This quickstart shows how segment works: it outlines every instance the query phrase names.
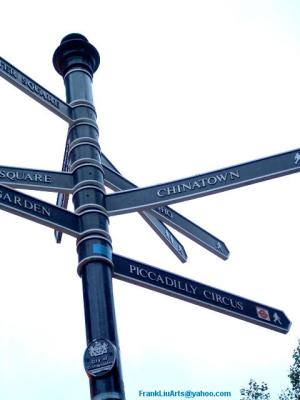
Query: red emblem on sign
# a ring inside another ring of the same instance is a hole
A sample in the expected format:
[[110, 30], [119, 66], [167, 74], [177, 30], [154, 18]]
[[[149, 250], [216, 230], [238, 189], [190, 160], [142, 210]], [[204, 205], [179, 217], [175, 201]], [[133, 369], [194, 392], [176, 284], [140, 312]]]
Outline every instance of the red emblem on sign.
[[270, 321], [270, 318], [268, 310], [265, 309], [257, 306], [256, 309], [258, 317], [265, 320]]

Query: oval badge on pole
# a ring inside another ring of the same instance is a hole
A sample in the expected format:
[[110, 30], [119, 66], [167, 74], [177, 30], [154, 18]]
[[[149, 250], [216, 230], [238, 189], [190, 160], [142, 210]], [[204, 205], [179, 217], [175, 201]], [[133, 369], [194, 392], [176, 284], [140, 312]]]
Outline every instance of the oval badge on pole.
[[102, 376], [111, 371], [115, 363], [117, 351], [115, 345], [106, 339], [94, 339], [88, 346], [84, 354], [84, 366], [86, 371], [88, 375], [96, 378]]

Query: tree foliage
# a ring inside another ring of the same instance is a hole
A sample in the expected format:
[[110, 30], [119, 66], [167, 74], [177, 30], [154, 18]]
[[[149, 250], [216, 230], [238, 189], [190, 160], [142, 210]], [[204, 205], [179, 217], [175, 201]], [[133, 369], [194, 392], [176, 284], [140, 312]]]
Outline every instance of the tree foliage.
[[300, 340], [298, 340], [298, 345], [293, 354], [294, 363], [293, 364], [290, 368], [290, 372], [288, 376], [289, 376], [292, 388], [293, 391], [295, 395], [295, 399], [300, 399]]
[[[292, 358], [293, 358], [293, 363], [290, 367], [288, 376], [290, 381], [290, 387], [286, 388], [279, 396], [279, 400], [300, 400], [300, 340], [299, 338], [297, 348], [294, 350]], [[263, 382], [259, 385], [254, 379], [251, 379], [248, 388], [243, 388], [240, 390], [241, 398], [240, 400], [270, 400], [270, 396], [269, 389], [267, 383]]]
[[243, 388], [240, 390], [241, 396], [241, 400], [268, 400], [270, 399], [270, 395], [269, 391], [268, 386], [265, 382], [262, 382], [260, 386], [254, 379], [250, 379], [249, 386], [248, 388]]
[[294, 350], [293, 355], [293, 359], [294, 361], [290, 368], [288, 376], [290, 380], [291, 387], [282, 392], [280, 396], [279, 395], [279, 400], [300, 400], [300, 340], [298, 340], [298, 345], [296, 349]]
[[285, 389], [279, 396], [279, 400], [295, 400], [294, 394], [292, 390], [289, 388]]

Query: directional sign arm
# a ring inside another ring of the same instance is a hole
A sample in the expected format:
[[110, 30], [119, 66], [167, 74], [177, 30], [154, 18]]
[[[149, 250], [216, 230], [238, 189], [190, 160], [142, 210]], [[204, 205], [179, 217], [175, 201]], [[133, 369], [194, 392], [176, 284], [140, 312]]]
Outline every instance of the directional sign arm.
[[[63, 209], [67, 209], [68, 208], [69, 194], [63, 193], [58, 193], [56, 204], [56, 206], [57, 206]], [[63, 232], [61, 230], [57, 229], [54, 230], [54, 235], [57, 243], [61, 243], [62, 237]]]
[[177, 212], [173, 209], [167, 206], [163, 206], [153, 209], [147, 211], [152, 214], [158, 217], [163, 221], [201, 246], [212, 253], [224, 260], [228, 260], [230, 253], [225, 243], [202, 228]]
[[106, 206], [110, 215], [112, 215], [143, 210], [205, 196], [271, 179], [298, 172], [300, 171], [300, 148], [292, 151], [222, 169], [211, 172], [157, 185], [144, 188], [134, 189], [108, 195], [106, 199]]
[[73, 180], [72, 174], [64, 172], [49, 171], [43, 170], [32, 169], [28, 169], [16, 167], [0, 166], [0, 183], [12, 187], [27, 189], [32, 190], [38, 190], [54, 192], [60, 192], [71, 193], [74, 185]]
[[179, 241], [165, 225], [159, 220], [154, 216], [150, 214], [145, 212], [141, 212], [140, 215], [150, 227], [154, 230], [161, 239], [178, 258], [181, 262], [185, 263], [188, 257], [186, 252], [183, 246]]
[[276, 309], [221, 290], [186, 278], [175, 274], [137, 261], [113, 254], [114, 272], [113, 277], [121, 280], [149, 289], [216, 311], [269, 329], [285, 334], [289, 331], [291, 323], [283, 311]]
[[[225, 243], [191, 221], [184, 217], [179, 213], [169, 207], [165, 206], [150, 210], [147, 211], [152, 214], [192, 240], [214, 254], [225, 260], [229, 257], [229, 251]], [[103, 165], [106, 185], [114, 190], [127, 190], [131, 188], [136, 188], [136, 186], [122, 176], [111, 169], [106, 162], [106, 157]]]
[[[69, 194], [63, 193], [58, 193], [56, 203], [57, 206], [66, 209], [68, 208]], [[69, 155], [69, 137], [67, 137], [66, 142], [63, 159], [62, 170], [64, 172], [68, 172], [69, 168], [68, 163], [69, 165], [68, 153]], [[63, 233], [59, 229], [55, 229], [54, 231], [54, 235], [57, 243], [61, 243]]]
[[103, 154], [105, 153], [101, 153], [101, 160], [103, 165], [107, 167], [111, 170], [119, 174], [120, 175], [121, 175], [120, 171], [116, 168], [114, 164], [112, 164], [112, 162]]
[[[155, 216], [151, 215], [147, 212], [142, 212], [139, 213], [145, 221], [158, 235], [163, 241], [170, 249], [179, 259], [183, 263], [187, 261], [187, 255], [185, 250], [183, 246], [166, 226]], [[105, 183], [107, 186], [114, 190], [119, 190], [126, 187], [135, 187], [134, 185], [129, 183], [126, 179], [119, 181], [118, 178], [120, 175], [112, 163], [102, 154], [102, 160], [104, 169]], [[106, 177], [106, 175], [112, 175], [116, 177], [117, 182]], [[112, 172], [112, 174], [109, 173]]]
[[46, 202], [20, 192], [3, 185], [0, 185], [0, 209], [41, 224], [51, 228], [58, 229], [72, 236], [76, 237], [80, 234], [78, 216], [75, 214]]
[[37, 83], [1, 57], [0, 58], [0, 75], [5, 79], [23, 92], [60, 117], [64, 120], [69, 123], [73, 123], [72, 114], [72, 108], [68, 104], [61, 100], [46, 89]]

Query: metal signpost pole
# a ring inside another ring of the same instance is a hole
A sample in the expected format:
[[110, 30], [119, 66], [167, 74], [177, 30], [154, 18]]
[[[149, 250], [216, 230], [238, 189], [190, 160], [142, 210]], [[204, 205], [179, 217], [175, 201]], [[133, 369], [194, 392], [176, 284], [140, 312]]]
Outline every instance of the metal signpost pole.
[[56, 70], [64, 79], [66, 90], [67, 102], [72, 108], [72, 122], [69, 129], [69, 171], [73, 173], [74, 183], [73, 200], [75, 211], [78, 216], [81, 233], [77, 240], [77, 248], [79, 261], [78, 272], [82, 279], [87, 342], [88, 345], [84, 355], [84, 365], [90, 380], [91, 400], [106, 400], [125, 399], [120, 360], [112, 287], [112, 252], [111, 241], [108, 231], [108, 215], [105, 208], [105, 198], [103, 170], [101, 164], [98, 128], [96, 122], [96, 113], [93, 105], [92, 90], [92, 78], [100, 63], [100, 58], [98, 52], [87, 40], [84, 36], [77, 34], [70, 34], [63, 39], [53, 56], [53, 63]]

